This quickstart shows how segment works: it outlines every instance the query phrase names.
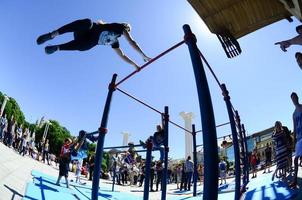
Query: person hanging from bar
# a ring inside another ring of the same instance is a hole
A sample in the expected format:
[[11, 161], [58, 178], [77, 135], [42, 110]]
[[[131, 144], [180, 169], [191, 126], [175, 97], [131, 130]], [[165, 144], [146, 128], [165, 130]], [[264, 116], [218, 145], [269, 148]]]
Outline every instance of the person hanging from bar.
[[80, 19], [82, 20], [77, 20], [65, 25], [58, 29], [48, 33], [42, 35], [37, 38], [37, 44], [40, 45], [44, 43], [49, 40], [54, 39], [55, 37], [68, 32], [73, 32], [74, 40], [68, 42], [63, 44], [45, 46], [45, 50], [46, 54], [51, 54], [57, 51], [63, 51], [74, 50], [85, 51], [90, 49], [97, 45], [110, 45], [121, 58], [126, 62], [134, 66], [138, 70], [140, 69], [139, 65], [138, 65], [126, 55], [125, 55], [120, 47], [118, 38], [123, 35], [129, 43], [143, 58], [145, 62], [151, 60], [142, 50], [137, 43], [132, 37], [130, 33], [131, 29], [130, 24], [126, 23], [104, 23], [103, 21], [99, 20], [95, 22], [89, 19]]

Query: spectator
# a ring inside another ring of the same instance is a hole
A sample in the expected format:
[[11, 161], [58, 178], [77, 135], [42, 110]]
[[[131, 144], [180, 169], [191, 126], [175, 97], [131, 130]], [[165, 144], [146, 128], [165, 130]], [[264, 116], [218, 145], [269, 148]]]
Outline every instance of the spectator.
[[[287, 47], [288, 48], [292, 45], [302, 45], [302, 25], [300, 25], [296, 27], [296, 31], [298, 34], [298, 35], [290, 39], [282, 41], [275, 43], [275, 45], [280, 45], [281, 50], [285, 52], [287, 51]], [[300, 52], [296, 52], [295, 56], [298, 66], [299, 64], [300, 69], [302, 69], [302, 54]]]
[[78, 160], [76, 162], [76, 168], [75, 172], [76, 180], [75, 182], [81, 184], [82, 184], [80, 179], [82, 166], [82, 161]]
[[176, 168], [176, 179], [177, 189], [181, 188], [179, 186], [180, 182], [181, 184], [182, 174], [182, 168], [181, 164], [178, 164]]
[[181, 178], [180, 191], [184, 190], [182, 189], [187, 190], [186, 177], [185, 167], [185, 163], [182, 164]]
[[299, 160], [300, 159], [302, 158], [302, 106], [299, 102], [299, 100], [298, 96], [294, 91], [291, 95], [291, 98], [295, 108], [293, 115], [293, 128], [295, 145], [295, 149], [294, 168], [294, 176], [293, 181], [289, 186], [293, 188], [296, 188], [297, 186], [297, 180]]
[[296, 60], [297, 63], [301, 70], [302, 70], [302, 53], [300, 52], [296, 52], [295, 56]]
[[94, 155], [91, 155], [88, 160], [89, 168], [89, 180], [92, 181], [93, 174], [94, 170], [94, 165], [95, 163], [94, 162], [95, 158], [94, 160]]
[[[156, 185], [156, 191], [158, 191], [159, 185], [160, 184], [161, 184], [161, 188], [162, 190], [162, 185], [163, 169], [162, 162], [160, 161], [158, 161], [156, 165], [156, 172], [157, 176]], [[166, 184], [165, 182], [164, 184]]]
[[221, 186], [223, 184], [223, 180], [224, 180], [224, 184], [226, 184], [226, 179], [227, 169], [227, 165], [223, 158], [222, 158], [219, 164], [220, 178], [221, 182], [220, 183]]
[[274, 45], [280, 45], [281, 50], [285, 52], [287, 51], [287, 47], [288, 48], [292, 45], [302, 45], [302, 25], [300, 25], [296, 27], [296, 31], [298, 34], [298, 35], [290, 39], [274, 43], [276, 44]]
[[43, 158], [42, 159], [45, 164], [45, 158], [47, 161], [48, 165], [50, 165], [49, 160], [49, 141], [48, 138], [43, 146]]
[[14, 147], [16, 151], [21, 151], [22, 147], [21, 142], [22, 144], [22, 138], [23, 140], [22, 135], [23, 131], [22, 129], [22, 125], [20, 125], [16, 130], [16, 134], [15, 138]]
[[25, 134], [22, 138], [21, 143], [21, 151], [19, 152], [21, 156], [22, 153], [24, 155], [22, 155], [23, 157], [26, 153], [27, 143], [26, 139], [26, 135]]
[[198, 168], [197, 170], [200, 182], [200, 185], [202, 185], [203, 177], [203, 167], [201, 163], [200, 165], [199, 163]]
[[35, 144], [34, 146], [34, 142], [33, 138], [30, 138], [28, 149], [29, 153], [29, 156], [33, 158], [33, 154], [34, 148]]
[[191, 160], [191, 156], [188, 156], [186, 161], [185, 162], [185, 169], [186, 177], [185, 186], [186, 184], [185, 188], [188, 190], [190, 190], [191, 184], [191, 179], [193, 174], [194, 168], [193, 162]]
[[266, 144], [265, 155], [265, 163], [264, 172], [262, 173], [266, 173], [266, 169], [268, 170], [267, 174], [268, 173], [272, 172], [270, 170], [272, 155], [272, 149], [269, 145], [269, 143]]
[[42, 154], [43, 156], [43, 151], [44, 141], [45, 143], [44, 138], [40, 139], [42, 140], [37, 144], [38, 155], [37, 153], [37, 160], [40, 161], [41, 157]]
[[0, 117], [0, 140], [1, 142], [4, 136], [4, 131], [7, 124], [6, 113], [5, 115]]
[[257, 176], [257, 170], [256, 172], [257, 168], [257, 151], [258, 150], [254, 149], [251, 155], [250, 162], [252, 170], [252, 178], [256, 178]]
[[128, 169], [125, 163], [121, 168], [122, 168], [122, 172], [121, 170], [122, 174], [121, 173], [122, 178], [122, 184], [125, 185], [123, 184], [128, 184], [127, 179], [128, 181]]
[[140, 176], [139, 187], [141, 187], [143, 183], [145, 176], [145, 165], [146, 164], [142, 163], [140, 169]]
[[13, 142], [13, 140], [15, 133], [15, 128], [16, 122], [15, 124], [14, 116], [12, 115], [10, 120], [8, 121], [7, 134], [7, 141], [6, 145], [9, 147], [11, 147]]
[[151, 163], [150, 174], [150, 192], [154, 192], [155, 190], [153, 188], [154, 179], [155, 175], [154, 162]]
[[280, 176], [284, 179], [286, 176], [286, 170], [288, 166], [288, 161], [287, 142], [285, 132], [280, 121], [276, 121], [275, 124], [275, 128], [273, 134], [273, 139], [275, 147], [275, 156], [276, 166], [276, 170], [273, 175], [273, 180], [274, 178], [274, 177], [278, 172], [278, 176]]
[[168, 168], [167, 173], [167, 177], [168, 175], [167, 179], [168, 177], [167, 183], [170, 184], [172, 183], [172, 172], [171, 168]]

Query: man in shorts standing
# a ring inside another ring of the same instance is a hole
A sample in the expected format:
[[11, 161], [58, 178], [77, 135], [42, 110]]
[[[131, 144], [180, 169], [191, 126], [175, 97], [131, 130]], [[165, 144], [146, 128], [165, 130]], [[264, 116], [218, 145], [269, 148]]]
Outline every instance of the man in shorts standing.
[[290, 187], [294, 187], [294, 189], [297, 185], [297, 180], [298, 166], [298, 162], [299, 160], [302, 156], [302, 106], [299, 102], [298, 96], [294, 91], [291, 95], [291, 98], [295, 108], [293, 115], [293, 129], [294, 133], [295, 149], [294, 169], [294, 176], [293, 181], [290, 185]]

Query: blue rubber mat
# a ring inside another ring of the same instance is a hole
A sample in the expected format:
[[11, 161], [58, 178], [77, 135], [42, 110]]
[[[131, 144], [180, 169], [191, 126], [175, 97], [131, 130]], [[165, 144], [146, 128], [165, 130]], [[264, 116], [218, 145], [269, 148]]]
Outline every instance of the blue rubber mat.
[[[55, 183], [57, 178], [42, 173], [38, 171], [32, 171], [33, 182], [27, 184], [27, 188], [23, 200], [62, 200], [60, 199], [67, 200], [91, 200], [91, 185], [81, 185], [74, 183], [70, 183], [70, 189], [66, 188], [64, 181], [61, 181], [61, 186], [57, 186]], [[128, 193], [117, 192], [113, 192], [106, 188], [102, 188], [99, 192], [99, 200], [119, 200], [124, 199], [135, 200], [142, 199], [142, 197], [132, 195]]]
[[[168, 200], [198, 200], [202, 199], [203, 195], [202, 197], [202, 193], [201, 195], [197, 195], [196, 197], [192, 197], [191, 195], [185, 196], [180, 196], [168, 198]], [[218, 194], [218, 200], [230, 200], [234, 199], [234, 193], [232, 192], [228, 192], [230, 193], [224, 193]]]
[[253, 178], [247, 186], [248, 188], [246, 195], [245, 200], [259, 200], [257, 199], [266, 200], [279, 200], [292, 199], [296, 196], [298, 191], [288, 188], [287, 184], [283, 182], [278, 180], [272, 181], [272, 174], [266, 174], [254, 179]]
[[[192, 187], [190, 191], [184, 191], [174, 190], [173, 192], [169, 191], [168, 194], [172, 194], [176, 196], [174, 197], [166, 198], [169, 200], [189, 200], [202, 199], [203, 193], [203, 188], [202, 186], [198, 186], [197, 189], [197, 196], [195, 197], [191, 197], [193, 196], [193, 192]], [[218, 190], [219, 192], [218, 196], [218, 200], [233, 199], [234, 199], [234, 183], [229, 183], [231, 184], [226, 184], [219, 186]]]
[[234, 192], [235, 190], [235, 181], [233, 181], [230, 183], [220, 185], [218, 189], [218, 193], [219, 193]]

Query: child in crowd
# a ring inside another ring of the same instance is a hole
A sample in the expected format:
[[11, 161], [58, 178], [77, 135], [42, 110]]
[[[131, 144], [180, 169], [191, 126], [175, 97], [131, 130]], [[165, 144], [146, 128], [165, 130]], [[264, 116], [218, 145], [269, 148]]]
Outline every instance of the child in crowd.
[[226, 183], [226, 178], [227, 166], [225, 161], [223, 160], [225, 159], [221, 159], [220, 163], [219, 163], [220, 179], [221, 180], [220, 185], [224, 184], [223, 183], [223, 180], [225, 185]]
[[75, 173], [76, 179], [76, 183], [82, 184], [80, 180], [81, 171], [82, 167], [82, 161], [78, 160], [76, 162], [76, 169]]
[[257, 164], [257, 153], [255, 149], [254, 149], [251, 156], [250, 163], [251, 164], [252, 172], [253, 173], [252, 178], [256, 178], [257, 176], [257, 170], [256, 172]]

